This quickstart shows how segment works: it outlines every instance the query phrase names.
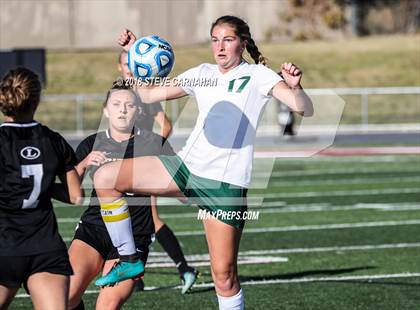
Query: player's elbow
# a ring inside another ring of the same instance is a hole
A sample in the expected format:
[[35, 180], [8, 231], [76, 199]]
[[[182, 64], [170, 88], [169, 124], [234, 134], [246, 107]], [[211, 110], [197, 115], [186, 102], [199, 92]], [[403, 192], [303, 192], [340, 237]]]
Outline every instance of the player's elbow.
[[168, 121], [167, 123], [166, 121], [162, 129], [162, 135], [164, 138], [168, 138], [170, 135], [172, 131], [172, 126], [170, 122]]
[[314, 114], [314, 110], [312, 106], [308, 108], [303, 111], [299, 112], [299, 114], [303, 117], [312, 117]]

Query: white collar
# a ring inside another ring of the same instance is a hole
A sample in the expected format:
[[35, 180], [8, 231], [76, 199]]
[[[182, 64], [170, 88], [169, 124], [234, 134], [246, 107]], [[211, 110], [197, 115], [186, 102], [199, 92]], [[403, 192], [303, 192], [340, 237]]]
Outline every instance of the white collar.
[[0, 127], [17, 127], [24, 128], [31, 127], [35, 126], [39, 124], [38, 122], [34, 121], [35, 122], [27, 123], [23, 123], [7, 122], [0, 124]]
[[[135, 133], [135, 135], [140, 135], [141, 131], [139, 128], [135, 127], [134, 126], [133, 130]], [[110, 132], [110, 131], [109, 127], [105, 132], [106, 136], [108, 139], [112, 139]]]

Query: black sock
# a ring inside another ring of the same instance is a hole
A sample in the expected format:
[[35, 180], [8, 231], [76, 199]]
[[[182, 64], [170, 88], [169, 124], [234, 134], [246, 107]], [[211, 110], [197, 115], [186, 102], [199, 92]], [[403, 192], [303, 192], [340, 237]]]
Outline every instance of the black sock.
[[84, 304], [82, 299], [79, 304], [74, 308], [70, 309], [73, 310], [85, 310]]
[[139, 256], [136, 252], [136, 254], [128, 255], [121, 255], [119, 256], [120, 260], [120, 261], [125, 262], [135, 263], [136, 262], [139, 260]]
[[180, 274], [182, 276], [185, 272], [194, 270], [193, 268], [189, 267], [185, 259], [184, 255], [177, 239], [171, 229], [165, 224], [155, 233], [155, 235], [157, 240], [163, 248], [175, 263]]

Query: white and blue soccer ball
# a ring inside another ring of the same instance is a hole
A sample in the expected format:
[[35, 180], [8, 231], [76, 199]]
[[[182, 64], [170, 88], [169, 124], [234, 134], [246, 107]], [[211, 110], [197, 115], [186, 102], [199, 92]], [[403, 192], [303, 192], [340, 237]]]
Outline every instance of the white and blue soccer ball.
[[150, 35], [138, 39], [131, 47], [128, 53], [128, 65], [135, 78], [139, 78], [143, 80], [148, 78], [165, 77], [170, 73], [174, 63], [174, 55], [172, 47], [167, 41], [155, 35]]

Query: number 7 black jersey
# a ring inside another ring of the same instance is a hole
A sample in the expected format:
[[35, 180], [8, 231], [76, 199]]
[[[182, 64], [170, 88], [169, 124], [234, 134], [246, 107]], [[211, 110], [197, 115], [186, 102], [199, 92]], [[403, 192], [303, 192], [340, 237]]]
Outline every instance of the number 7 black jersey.
[[16, 256], [37, 254], [54, 250], [62, 249], [65, 245], [58, 233], [57, 225], [50, 198], [49, 189], [56, 179], [56, 175], [62, 175], [73, 168], [75, 163], [75, 156], [71, 147], [59, 134], [36, 122], [22, 124], [18, 123], [3, 123], [0, 127], [0, 243], [0, 255], [5, 256], [11, 255]]

